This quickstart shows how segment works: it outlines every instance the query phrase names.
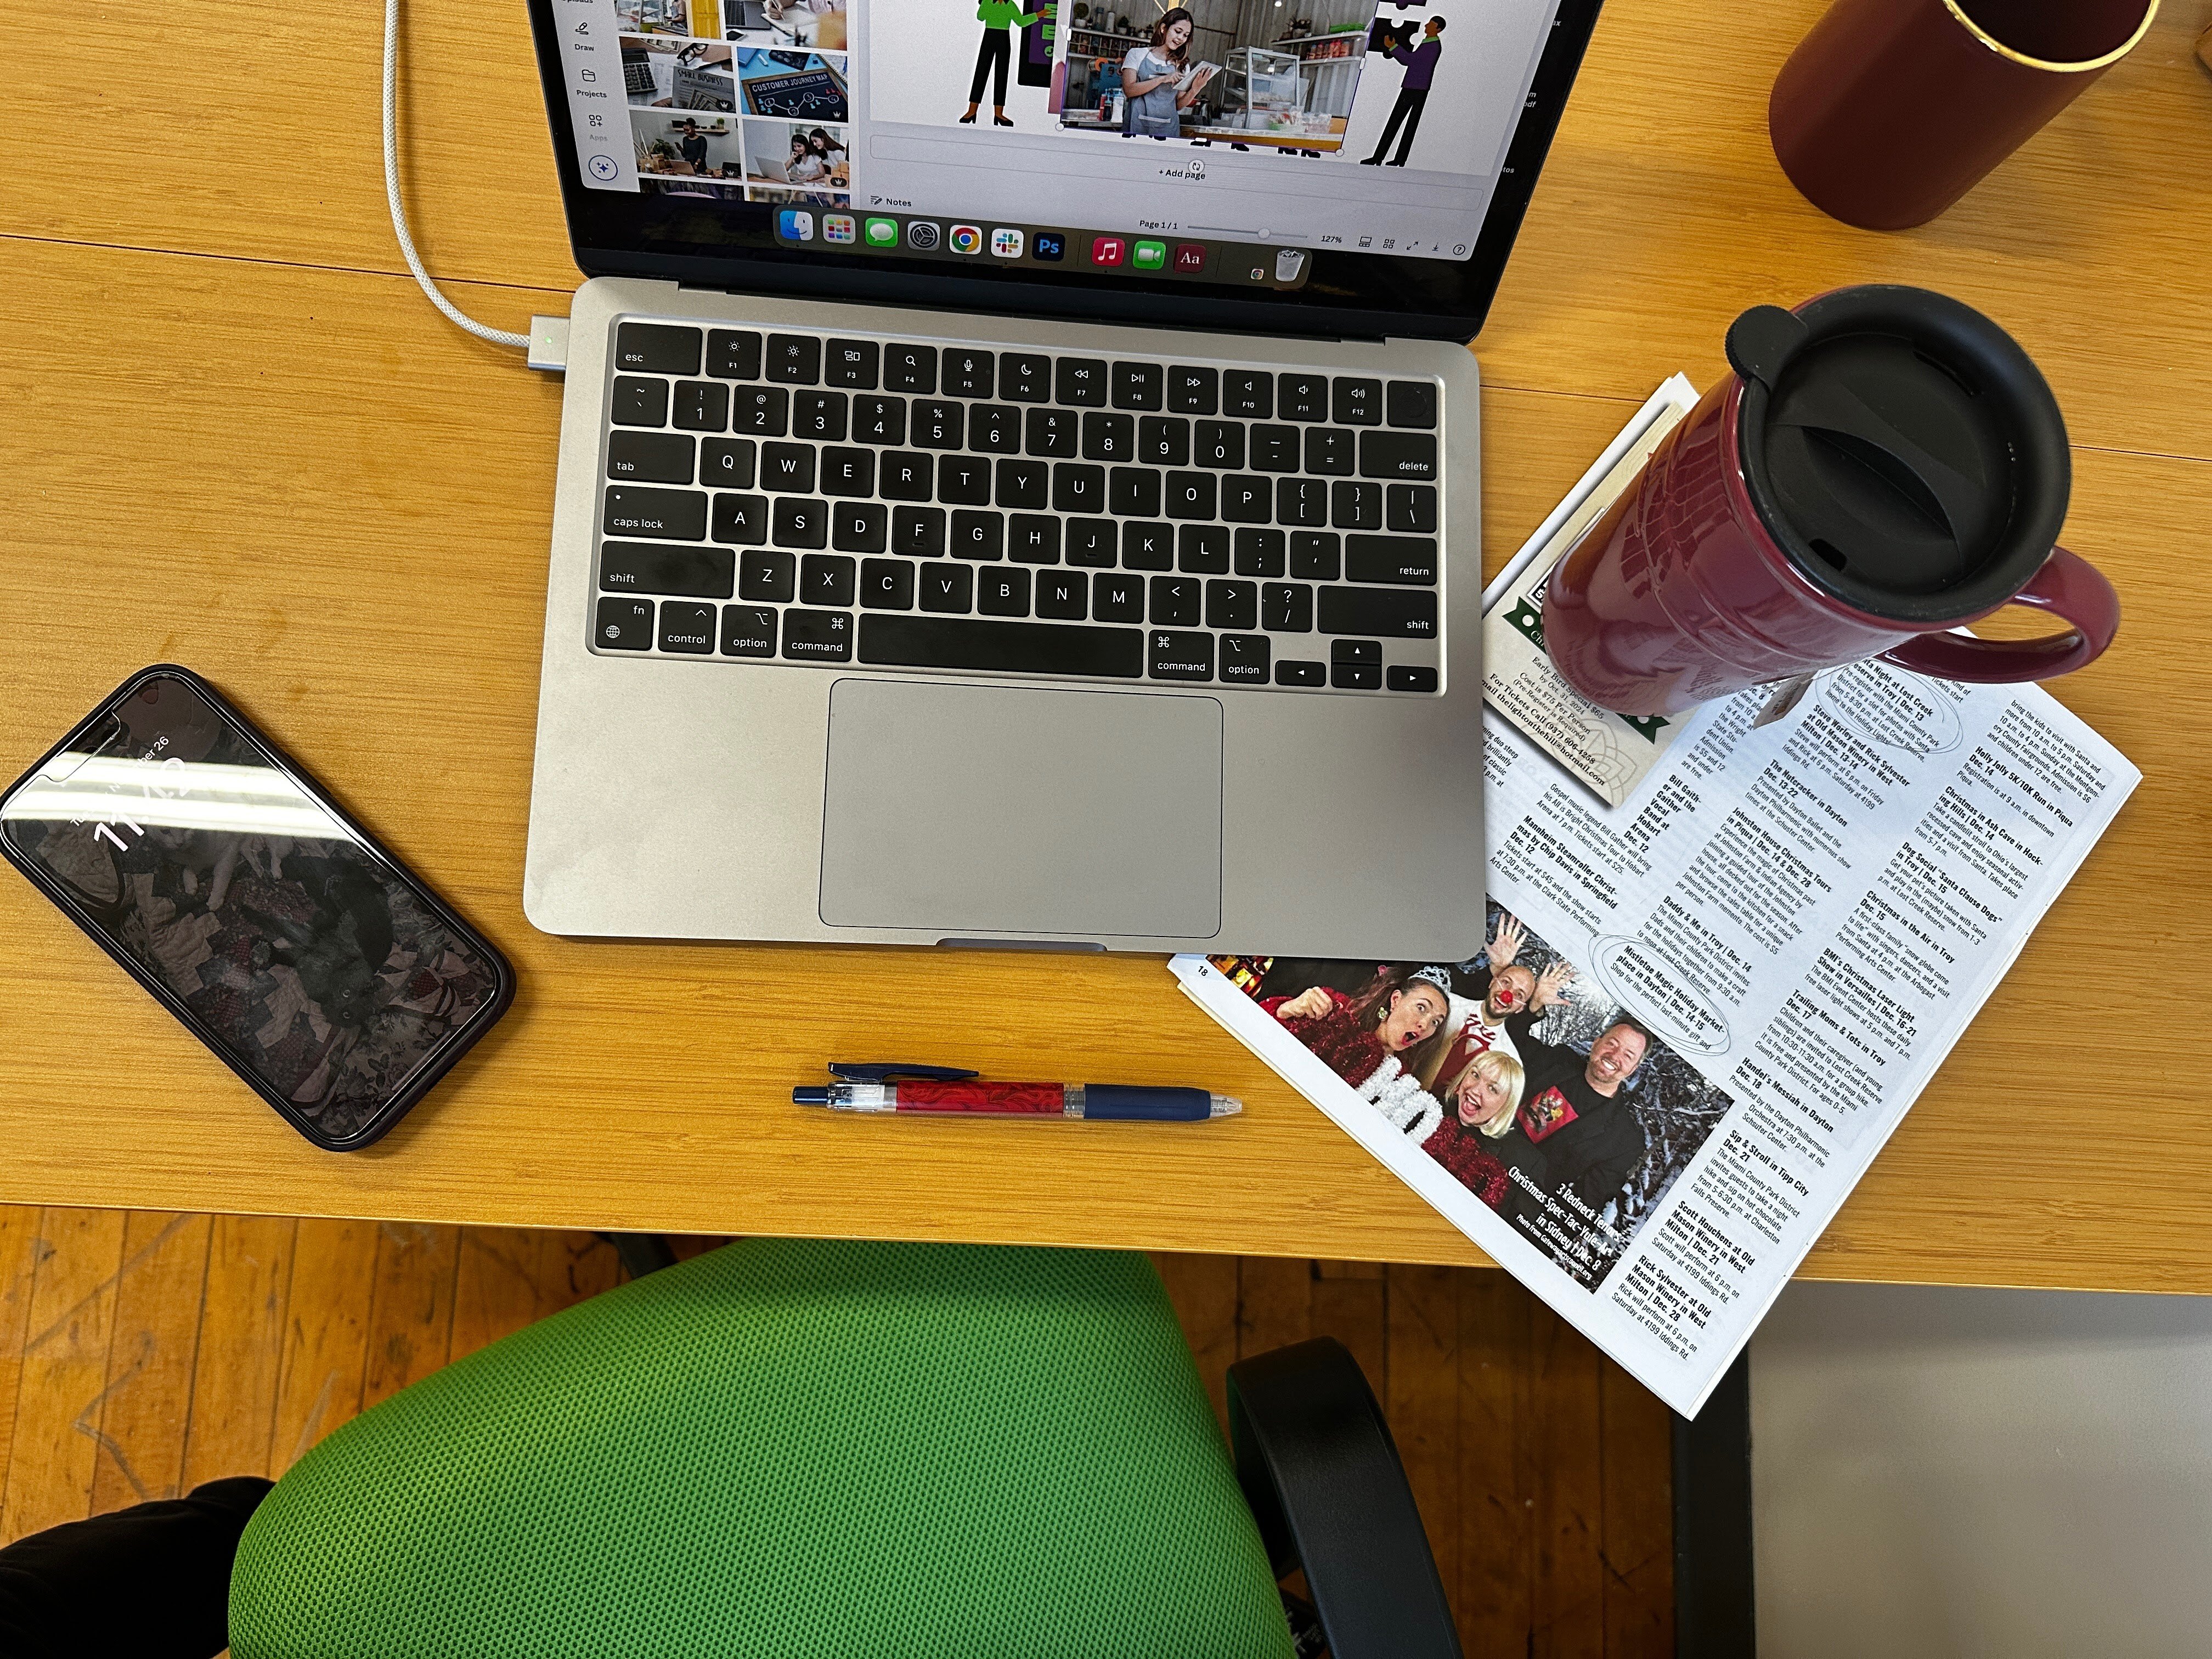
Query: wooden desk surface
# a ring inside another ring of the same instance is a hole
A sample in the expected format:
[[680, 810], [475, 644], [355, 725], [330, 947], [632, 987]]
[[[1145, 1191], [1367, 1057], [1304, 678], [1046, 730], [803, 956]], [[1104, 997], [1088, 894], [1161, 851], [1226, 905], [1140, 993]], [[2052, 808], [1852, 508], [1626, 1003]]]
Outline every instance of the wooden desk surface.
[[[404, 1126], [372, 1152], [334, 1158], [299, 1142], [19, 880], [0, 888], [0, 1200], [603, 1227], [1092, 1243], [1253, 1254], [1479, 1262], [1474, 1249], [1182, 1000], [1158, 960], [568, 942], [535, 933], [518, 907], [559, 388], [439, 319], [401, 272], [381, 201], [376, 9], [329, 8], [273, 46], [264, 7], [210, 0], [163, 38], [160, 73], [26, 81], [0, 219], [0, 469], [11, 494], [0, 544], [0, 770], [12, 774], [133, 666], [173, 658], [208, 672], [503, 945], [523, 980], [514, 1012]], [[1721, 330], [1741, 306], [1868, 279], [1912, 281], [1957, 294], [2008, 325], [2046, 368], [2077, 443], [2069, 542], [2112, 574], [2130, 610], [2119, 647], [2057, 693], [2143, 767], [2147, 781], [1807, 1264], [1823, 1276], [2212, 1291], [2212, 1084], [2192, 1054], [2212, 902], [2212, 796], [2203, 757], [2212, 661], [2212, 82], [2190, 56], [2212, 0], [2171, 0], [2146, 45], [1952, 214], [1923, 231], [1884, 237], [1833, 224], [1793, 194], [1765, 145], [1765, 88], [1820, 0], [1712, 14], [1688, 0], [1612, 0], [1479, 352], [1486, 367], [1485, 562], [1493, 569], [1665, 373], [1716, 377]], [[477, 315], [515, 328], [574, 286], [521, 15], [413, 0], [407, 70], [410, 194], [425, 253]], [[910, 1054], [1018, 1072], [1212, 1084], [1250, 1103], [1241, 1121], [1193, 1130], [853, 1121], [792, 1109], [784, 1091], [831, 1056]], [[140, 40], [143, 19], [33, 3], [15, 30], [121, 49]], [[77, 168], [104, 131], [132, 155], [130, 181]]]

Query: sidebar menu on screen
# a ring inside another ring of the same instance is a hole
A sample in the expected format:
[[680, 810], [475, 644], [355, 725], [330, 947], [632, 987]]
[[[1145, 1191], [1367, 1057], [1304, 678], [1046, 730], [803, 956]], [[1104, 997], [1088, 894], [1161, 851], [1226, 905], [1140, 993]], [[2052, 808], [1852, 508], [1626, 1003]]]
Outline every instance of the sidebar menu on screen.
[[612, 0], [555, 0], [555, 29], [560, 40], [580, 173], [586, 187], [635, 193], [639, 190], [617, 17]]

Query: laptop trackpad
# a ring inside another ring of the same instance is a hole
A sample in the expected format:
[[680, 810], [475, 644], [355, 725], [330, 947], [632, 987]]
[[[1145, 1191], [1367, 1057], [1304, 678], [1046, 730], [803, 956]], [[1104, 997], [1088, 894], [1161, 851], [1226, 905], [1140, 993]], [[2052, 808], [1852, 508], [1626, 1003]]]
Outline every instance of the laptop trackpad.
[[1074, 943], [1127, 934], [1207, 938], [1220, 929], [1223, 709], [1214, 698], [847, 678], [832, 687], [820, 902], [822, 921], [830, 926], [926, 929], [951, 938], [980, 933], [1024, 933]]

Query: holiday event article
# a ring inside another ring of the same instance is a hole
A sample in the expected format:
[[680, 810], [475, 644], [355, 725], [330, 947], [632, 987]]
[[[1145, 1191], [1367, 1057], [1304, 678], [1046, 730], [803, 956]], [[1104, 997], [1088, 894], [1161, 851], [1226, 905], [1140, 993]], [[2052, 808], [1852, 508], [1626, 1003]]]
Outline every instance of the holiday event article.
[[1543, 939], [1492, 903], [1488, 947], [1480, 957], [1456, 964], [1352, 963], [1267, 957], [1216, 957], [1213, 963], [1441, 1168], [1587, 1289], [1600, 1282], [1732, 1101]]
[[1692, 1415], [2141, 777], [2126, 759], [2039, 687], [1966, 687], [1868, 662], [1825, 676], [1785, 717], [1756, 726], [1768, 694], [1756, 690], [1693, 714], [1635, 792], [1611, 808], [1495, 714], [1486, 709], [1489, 900], [1480, 953], [1454, 963], [1180, 957], [1172, 966], [1188, 993], [1473, 1239], [1678, 1411]]

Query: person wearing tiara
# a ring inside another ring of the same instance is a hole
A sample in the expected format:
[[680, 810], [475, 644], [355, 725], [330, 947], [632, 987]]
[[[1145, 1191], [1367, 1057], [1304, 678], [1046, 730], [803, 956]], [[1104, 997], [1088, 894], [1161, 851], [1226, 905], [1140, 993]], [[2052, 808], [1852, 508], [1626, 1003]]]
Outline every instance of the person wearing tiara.
[[1431, 965], [1402, 980], [1388, 969], [1357, 996], [1326, 985], [1316, 985], [1295, 995], [1262, 1000], [1261, 1006], [1341, 1079], [1389, 1112], [1398, 1095], [1420, 1091], [1416, 1077], [1441, 1039], [1449, 1005], [1450, 969]]

